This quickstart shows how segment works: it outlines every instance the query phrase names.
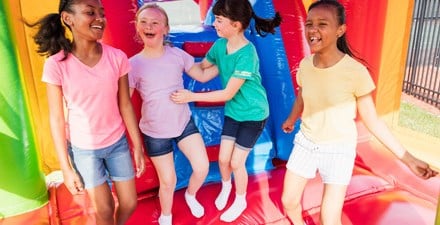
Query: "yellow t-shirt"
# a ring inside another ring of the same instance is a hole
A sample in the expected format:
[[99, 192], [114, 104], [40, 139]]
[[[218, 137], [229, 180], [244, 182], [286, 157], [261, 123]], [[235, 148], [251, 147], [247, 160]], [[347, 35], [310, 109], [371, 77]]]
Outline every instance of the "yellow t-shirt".
[[297, 75], [297, 80], [298, 84], [302, 89], [302, 95], [304, 102], [304, 109], [301, 117], [302, 121], [300, 128], [304, 135], [316, 143], [322, 144], [340, 142], [347, 142], [356, 143], [357, 137], [357, 131], [355, 122], [356, 112], [356, 99], [371, 92], [375, 89], [375, 85], [366, 67], [348, 55], [345, 55], [341, 60], [331, 67], [322, 69], [318, 68], [313, 65], [313, 55], [305, 58], [301, 61]]

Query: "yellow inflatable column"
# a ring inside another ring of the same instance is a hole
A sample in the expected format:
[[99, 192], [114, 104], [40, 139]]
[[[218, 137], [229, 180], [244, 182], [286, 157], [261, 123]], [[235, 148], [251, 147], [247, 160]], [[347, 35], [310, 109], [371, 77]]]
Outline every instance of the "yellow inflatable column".
[[44, 174], [47, 174], [55, 170], [59, 169], [58, 161], [54, 149], [49, 126], [48, 107], [45, 84], [41, 80], [43, 64], [45, 59], [36, 53], [37, 46], [34, 43], [32, 36], [35, 34], [36, 30], [28, 27], [23, 24], [22, 19], [32, 23], [49, 13], [56, 13], [58, 8], [58, 1], [48, 0], [41, 0], [37, 1], [31, 0], [22, 0], [18, 1], [10, 1], [10, 8], [15, 11], [10, 15], [14, 17], [11, 20], [15, 31], [17, 36], [17, 43], [20, 57], [23, 61], [23, 71], [26, 75], [24, 80], [28, 97], [31, 99], [30, 104], [30, 108], [32, 119], [35, 125], [37, 148], [41, 156], [41, 163]]

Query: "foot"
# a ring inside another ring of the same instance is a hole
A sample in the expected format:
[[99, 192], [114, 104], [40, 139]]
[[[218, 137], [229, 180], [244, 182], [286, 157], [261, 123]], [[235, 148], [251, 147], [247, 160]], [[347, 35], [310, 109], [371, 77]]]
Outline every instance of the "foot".
[[246, 209], [247, 205], [245, 195], [236, 195], [236, 197], [233, 203], [230, 208], [223, 213], [220, 218], [221, 221], [227, 222], [231, 222], [237, 219], [243, 212]]
[[190, 209], [191, 212], [193, 216], [197, 218], [201, 218], [204, 214], [204, 209], [203, 207], [198, 201], [195, 197], [195, 195], [191, 195], [187, 192], [185, 192], [185, 199], [187, 204]]
[[158, 220], [159, 225], [172, 225], [172, 216], [171, 214], [166, 216], [166, 215], [161, 214]]
[[227, 202], [229, 197], [232, 186], [231, 184], [231, 180], [227, 181], [222, 181], [222, 188], [220, 192], [215, 201], [216, 208], [219, 210], [223, 210], [226, 205]]

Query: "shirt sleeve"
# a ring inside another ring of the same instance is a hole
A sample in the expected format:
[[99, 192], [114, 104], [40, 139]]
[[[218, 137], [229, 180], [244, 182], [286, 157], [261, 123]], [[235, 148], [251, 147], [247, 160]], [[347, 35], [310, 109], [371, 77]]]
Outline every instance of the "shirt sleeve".
[[373, 91], [376, 87], [374, 82], [368, 70], [364, 66], [360, 66], [359, 70], [358, 68], [356, 83], [354, 92], [356, 97], [362, 96], [368, 94]]
[[189, 71], [193, 66], [195, 62], [195, 60], [193, 56], [183, 50], [181, 50], [181, 53], [184, 64], [184, 69], [185, 71]]
[[126, 54], [121, 50], [119, 50], [120, 66], [120, 77], [121, 77], [127, 74], [131, 70], [131, 66], [128, 60], [128, 58]]
[[296, 81], [299, 87], [302, 87], [302, 76], [303, 74], [302, 69], [305, 59], [301, 60], [299, 65], [298, 68], [296, 75]]
[[238, 57], [236, 64], [236, 66], [232, 75], [232, 77], [234, 77], [244, 79], [253, 79], [254, 76], [252, 76], [256, 73], [256, 69], [258, 66], [258, 59], [257, 55], [251, 52], [246, 53], [242, 54]]
[[219, 40], [215, 41], [214, 43], [208, 51], [205, 58], [207, 59], [207, 61], [213, 64], [217, 65], [216, 60], [217, 56], [216, 56], [219, 43]]
[[43, 70], [42, 81], [47, 83], [57, 85], [61, 85], [62, 83], [61, 78], [61, 74], [59, 66], [59, 64], [55, 59], [55, 57], [50, 57], [48, 58], [47, 58], [44, 64]]
[[136, 88], [136, 77], [135, 73], [136, 69], [135, 70], [136, 66], [134, 65], [135, 61], [134, 58], [130, 58], [129, 61], [130, 64], [132, 68], [133, 69], [128, 72], [128, 79], [129, 87], [132, 88]]

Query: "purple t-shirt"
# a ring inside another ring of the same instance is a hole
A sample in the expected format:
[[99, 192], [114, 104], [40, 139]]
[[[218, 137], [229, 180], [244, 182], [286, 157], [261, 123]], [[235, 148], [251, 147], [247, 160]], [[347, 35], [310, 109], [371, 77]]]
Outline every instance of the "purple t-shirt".
[[129, 87], [137, 90], [142, 98], [141, 117], [139, 125], [141, 131], [147, 135], [156, 138], [168, 138], [180, 136], [186, 125], [190, 119], [191, 113], [188, 104], [177, 104], [170, 100], [171, 93], [177, 90], [184, 88], [183, 83], [183, 72], [189, 70], [194, 64], [194, 58], [184, 51], [176, 47], [165, 46], [165, 52], [161, 57], [155, 58], [147, 58], [140, 52], [129, 59], [132, 69], [129, 73]]

